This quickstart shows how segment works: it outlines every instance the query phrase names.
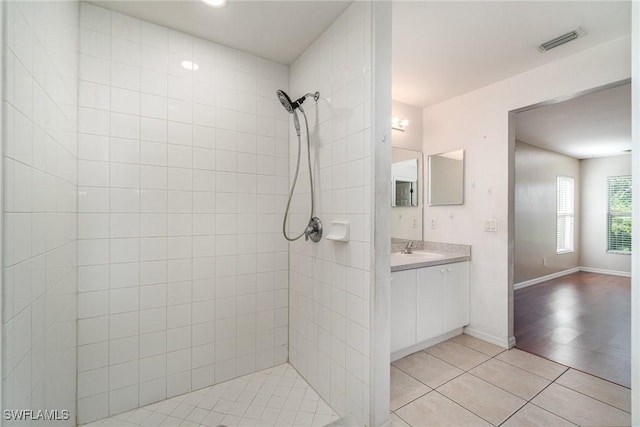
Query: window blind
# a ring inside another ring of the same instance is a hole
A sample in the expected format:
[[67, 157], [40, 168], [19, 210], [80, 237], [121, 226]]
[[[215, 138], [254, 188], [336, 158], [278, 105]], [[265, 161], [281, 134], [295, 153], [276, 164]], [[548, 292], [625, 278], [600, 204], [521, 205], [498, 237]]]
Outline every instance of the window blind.
[[573, 177], [557, 176], [557, 215], [556, 220], [557, 224], [556, 243], [557, 253], [572, 252], [574, 249], [574, 181]]
[[614, 252], [631, 253], [631, 243], [632, 239], [631, 228], [632, 179], [631, 176], [616, 176], [607, 178], [608, 198], [607, 232], [608, 238], [608, 243], [607, 252]]

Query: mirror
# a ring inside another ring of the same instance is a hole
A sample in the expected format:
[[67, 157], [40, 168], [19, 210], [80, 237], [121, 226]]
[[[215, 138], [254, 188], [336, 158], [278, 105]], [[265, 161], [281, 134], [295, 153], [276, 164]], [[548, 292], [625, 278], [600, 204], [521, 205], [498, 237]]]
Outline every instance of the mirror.
[[429, 198], [428, 202], [430, 206], [441, 205], [459, 205], [463, 204], [464, 198], [464, 149], [457, 150], [433, 155], [429, 155]]
[[411, 159], [392, 164], [392, 206], [411, 207], [418, 206], [418, 159]]
[[423, 156], [421, 152], [394, 147], [392, 147], [392, 174], [391, 178], [392, 188], [392, 219], [391, 234], [394, 239], [422, 240], [422, 234], [423, 178]]

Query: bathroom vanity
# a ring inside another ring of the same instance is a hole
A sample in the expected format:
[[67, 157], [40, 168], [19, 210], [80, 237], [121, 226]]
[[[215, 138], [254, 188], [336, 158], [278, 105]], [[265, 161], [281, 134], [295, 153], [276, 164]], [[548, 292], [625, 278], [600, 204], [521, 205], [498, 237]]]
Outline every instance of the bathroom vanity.
[[461, 333], [463, 327], [469, 323], [469, 271], [470, 247], [466, 245], [454, 245], [425, 242], [418, 242], [418, 248], [410, 254], [401, 254], [399, 249], [391, 253], [391, 360], [395, 360]]

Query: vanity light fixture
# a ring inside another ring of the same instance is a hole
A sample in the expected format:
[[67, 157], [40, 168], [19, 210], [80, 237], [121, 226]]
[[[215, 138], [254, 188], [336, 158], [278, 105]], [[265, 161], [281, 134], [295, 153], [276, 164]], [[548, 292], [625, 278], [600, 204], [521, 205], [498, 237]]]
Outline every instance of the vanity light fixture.
[[405, 131], [407, 126], [410, 122], [408, 120], [397, 116], [393, 116], [395, 117], [392, 117], [392, 121], [391, 125], [393, 129], [401, 131]]
[[182, 67], [186, 69], [191, 71], [195, 71], [199, 69], [199, 65], [194, 62], [186, 60], [185, 60], [181, 62]]
[[204, 3], [211, 7], [218, 8], [220, 8], [224, 6], [227, 2], [227, 0], [200, 0]]

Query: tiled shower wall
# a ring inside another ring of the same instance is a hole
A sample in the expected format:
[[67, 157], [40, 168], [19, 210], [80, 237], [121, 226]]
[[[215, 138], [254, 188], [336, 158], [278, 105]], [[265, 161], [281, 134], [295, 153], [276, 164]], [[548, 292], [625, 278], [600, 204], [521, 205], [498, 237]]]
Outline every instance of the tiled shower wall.
[[[291, 245], [290, 296], [290, 362], [341, 416], [347, 416], [364, 423], [369, 424], [370, 325], [372, 182], [371, 159], [371, 46], [371, 2], [354, 2], [291, 67], [291, 94], [296, 97], [308, 92], [320, 91], [320, 99], [316, 108], [310, 99], [304, 106], [310, 121], [312, 151], [314, 155], [316, 214], [323, 221], [326, 235], [331, 230], [331, 220], [350, 221], [350, 242], [337, 242], [324, 239], [317, 244], [299, 241]], [[299, 180], [301, 187], [294, 200], [296, 216], [291, 229], [296, 231], [307, 222], [309, 209], [308, 169], [303, 162], [304, 173]], [[295, 166], [297, 144], [295, 132], [291, 130], [291, 171]]]
[[[0, 5], [3, 9], [3, 124], [3, 157], [2, 190], [3, 194], [2, 349], [2, 409], [58, 410], [61, 417], [68, 410], [68, 421], [48, 421], [46, 425], [75, 425], [76, 389], [76, 304], [77, 86], [78, 2], [21, 2], [5, 1]], [[3, 414], [3, 425], [12, 425]]]
[[[288, 67], [272, 62], [82, 2], [80, 24], [79, 192], [78, 237], [78, 411], [81, 424], [285, 362], [288, 354], [288, 246], [279, 229], [288, 190], [288, 116], [277, 102], [275, 88], [288, 89]], [[193, 72], [182, 67], [182, 61], [193, 61], [200, 67]]]

